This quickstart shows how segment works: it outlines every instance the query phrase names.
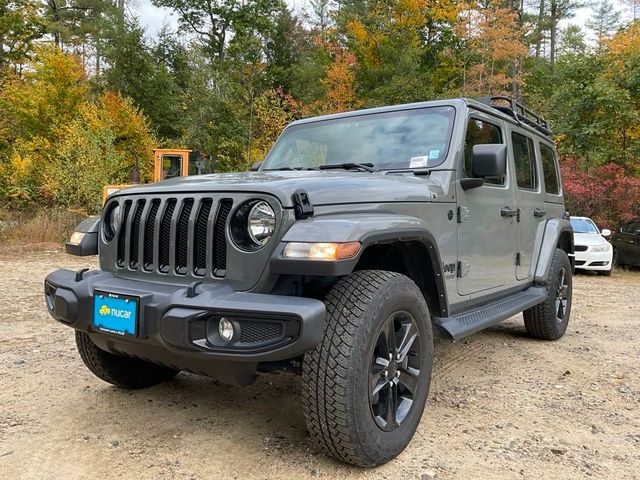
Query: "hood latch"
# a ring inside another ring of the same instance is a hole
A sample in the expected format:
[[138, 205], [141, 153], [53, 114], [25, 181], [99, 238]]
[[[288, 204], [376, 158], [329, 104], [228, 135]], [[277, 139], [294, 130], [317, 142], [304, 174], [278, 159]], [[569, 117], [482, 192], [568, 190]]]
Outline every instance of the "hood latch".
[[294, 192], [292, 198], [296, 219], [300, 220], [305, 219], [310, 217], [314, 215], [314, 210], [313, 206], [310, 201], [308, 193], [304, 189], [299, 189]]

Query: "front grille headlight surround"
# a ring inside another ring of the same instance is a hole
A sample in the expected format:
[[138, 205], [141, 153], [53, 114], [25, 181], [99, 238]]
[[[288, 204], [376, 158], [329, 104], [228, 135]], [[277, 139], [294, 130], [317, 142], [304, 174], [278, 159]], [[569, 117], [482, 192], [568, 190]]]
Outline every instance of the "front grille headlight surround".
[[259, 199], [252, 199], [241, 204], [234, 213], [230, 222], [230, 226], [231, 236], [235, 244], [242, 250], [251, 252], [259, 250], [269, 242], [276, 230], [276, 213], [267, 201]]

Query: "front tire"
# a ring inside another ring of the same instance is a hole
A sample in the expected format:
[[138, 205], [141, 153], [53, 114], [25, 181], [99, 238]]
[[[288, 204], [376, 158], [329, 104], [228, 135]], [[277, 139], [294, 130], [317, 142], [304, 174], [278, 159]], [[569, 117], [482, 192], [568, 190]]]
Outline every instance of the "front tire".
[[125, 389], [139, 389], [149, 387], [173, 378], [180, 371], [134, 358], [115, 355], [105, 351], [96, 346], [85, 332], [76, 331], [75, 336], [77, 349], [83, 362], [92, 373], [104, 381]]
[[323, 451], [334, 458], [357, 466], [372, 467], [388, 462], [402, 452], [413, 436], [421, 418], [428, 394], [431, 376], [433, 343], [430, 315], [423, 295], [413, 281], [398, 273], [372, 270], [356, 272], [339, 280], [326, 297], [327, 317], [323, 341], [312, 351], [305, 354], [302, 371], [303, 391], [302, 395], [304, 415], [311, 436]]
[[565, 334], [569, 321], [572, 299], [572, 270], [570, 261], [565, 251], [557, 248], [554, 253], [547, 280], [547, 297], [545, 301], [528, 309], [523, 312], [525, 327], [528, 333], [534, 337], [547, 340], [557, 340]]

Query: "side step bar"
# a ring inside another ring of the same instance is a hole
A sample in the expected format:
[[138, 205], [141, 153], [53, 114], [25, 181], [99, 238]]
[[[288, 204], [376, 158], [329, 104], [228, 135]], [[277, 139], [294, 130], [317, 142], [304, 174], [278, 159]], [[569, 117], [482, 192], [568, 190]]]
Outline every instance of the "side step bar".
[[510, 296], [458, 314], [446, 317], [434, 317], [434, 323], [440, 326], [450, 334], [453, 340], [458, 340], [498, 323], [520, 312], [545, 301], [547, 297], [547, 290], [542, 287], [531, 287], [521, 292]]

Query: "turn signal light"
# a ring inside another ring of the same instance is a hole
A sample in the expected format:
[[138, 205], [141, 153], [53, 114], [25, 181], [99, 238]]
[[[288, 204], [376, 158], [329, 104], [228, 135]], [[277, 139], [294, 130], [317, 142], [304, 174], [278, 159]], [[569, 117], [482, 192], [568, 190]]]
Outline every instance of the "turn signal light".
[[360, 242], [335, 243], [314, 243], [292, 242], [287, 244], [284, 249], [283, 254], [284, 258], [297, 258], [313, 260], [326, 260], [331, 261], [347, 259], [355, 257], [360, 250], [361, 246]]

